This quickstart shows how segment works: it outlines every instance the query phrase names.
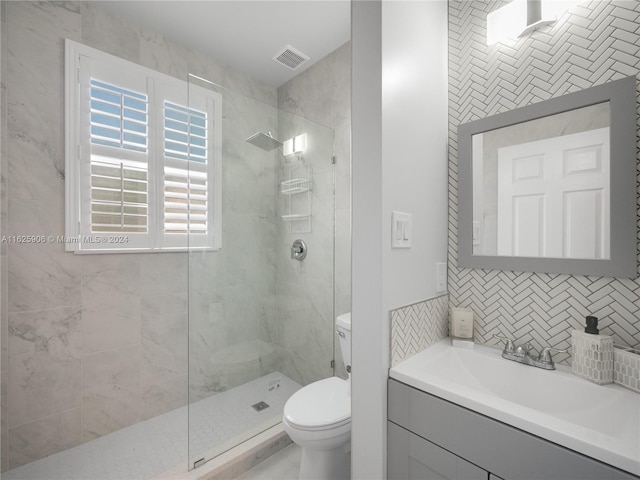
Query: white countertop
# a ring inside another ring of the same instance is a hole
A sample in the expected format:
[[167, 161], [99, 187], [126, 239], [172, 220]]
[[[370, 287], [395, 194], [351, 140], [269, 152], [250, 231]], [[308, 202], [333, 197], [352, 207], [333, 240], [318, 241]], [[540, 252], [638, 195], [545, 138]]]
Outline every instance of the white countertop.
[[475, 411], [636, 475], [640, 475], [640, 395], [616, 384], [600, 386], [572, 374], [570, 368], [558, 364], [556, 370], [549, 371], [502, 359], [500, 349], [477, 345], [471, 350], [452, 347], [449, 339], [444, 339], [390, 369], [390, 377], [411, 386]]

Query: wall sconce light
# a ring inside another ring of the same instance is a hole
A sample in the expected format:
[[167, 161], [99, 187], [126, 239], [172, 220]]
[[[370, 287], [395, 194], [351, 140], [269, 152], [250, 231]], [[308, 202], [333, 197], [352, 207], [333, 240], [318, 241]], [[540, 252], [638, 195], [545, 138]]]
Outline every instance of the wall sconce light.
[[307, 147], [307, 134], [305, 133], [284, 141], [283, 146], [283, 155], [286, 156], [296, 153], [301, 153], [305, 151]]
[[556, 21], [560, 14], [582, 0], [513, 0], [508, 4], [487, 15], [487, 46], [508, 39], [516, 39], [542, 27], [550, 24]]
[[290, 155], [294, 153], [294, 139], [292, 138], [283, 142], [283, 155], [286, 156]]
[[294, 138], [294, 153], [300, 153], [305, 151], [307, 147], [307, 134], [305, 133], [300, 135], [299, 135]]

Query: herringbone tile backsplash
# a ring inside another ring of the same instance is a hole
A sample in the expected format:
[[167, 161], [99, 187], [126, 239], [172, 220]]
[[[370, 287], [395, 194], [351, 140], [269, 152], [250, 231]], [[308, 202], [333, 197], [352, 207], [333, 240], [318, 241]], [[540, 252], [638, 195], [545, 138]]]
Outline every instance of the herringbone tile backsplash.
[[448, 294], [436, 298], [399, 308], [390, 312], [391, 332], [391, 367], [423, 350], [428, 346], [448, 336], [448, 321], [449, 299]]
[[[449, 288], [451, 305], [473, 308], [477, 342], [494, 345], [499, 343], [491, 337], [496, 333], [522, 342], [528, 341], [538, 350], [545, 345], [563, 349], [570, 347], [570, 330], [581, 326], [586, 315], [593, 314], [601, 319], [601, 332], [613, 335], [615, 342], [637, 348], [640, 344], [640, 279], [633, 280], [582, 276], [461, 269], [457, 267], [457, 164], [457, 126], [461, 124], [638, 73], [640, 69], [640, 1], [614, 1], [596, 0], [575, 5], [553, 25], [507, 44], [486, 45], [486, 15], [504, 5], [505, 1], [449, 0]], [[559, 362], [569, 359], [566, 355], [556, 355]]]

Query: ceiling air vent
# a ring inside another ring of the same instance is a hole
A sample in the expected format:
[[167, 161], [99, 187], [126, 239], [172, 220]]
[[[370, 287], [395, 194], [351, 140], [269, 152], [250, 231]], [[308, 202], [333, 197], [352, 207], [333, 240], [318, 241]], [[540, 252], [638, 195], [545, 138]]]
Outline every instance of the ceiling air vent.
[[295, 70], [311, 58], [293, 47], [287, 44], [284, 48], [275, 55], [274, 54], [273, 60], [290, 69]]

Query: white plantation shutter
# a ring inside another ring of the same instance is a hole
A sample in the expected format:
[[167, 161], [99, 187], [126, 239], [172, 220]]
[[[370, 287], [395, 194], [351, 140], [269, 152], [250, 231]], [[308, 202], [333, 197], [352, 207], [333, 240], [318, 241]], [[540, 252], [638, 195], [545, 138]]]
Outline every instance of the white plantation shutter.
[[164, 106], [164, 158], [164, 234], [176, 233], [201, 235], [206, 234], [208, 227], [207, 210], [208, 206], [207, 149], [207, 113], [184, 107], [165, 101]]
[[219, 178], [220, 164], [220, 96], [195, 85], [190, 85], [188, 98], [184, 98], [181, 92], [164, 86], [157, 91], [162, 91], [162, 103], [158, 107], [162, 109], [163, 127], [162, 137], [163, 165], [162, 181], [159, 187], [163, 200], [163, 209], [161, 223], [163, 247], [175, 247], [188, 244], [189, 248], [219, 248], [220, 218], [221, 213], [219, 205], [220, 189], [215, 183]]
[[148, 103], [148, 95], [90, 79], [91, 141], [90, 177], [91, 187], [91, 208], [90, 229], [92, 233], [148, 232]]
[[[66, 105], [67, 136], [66, 217], [66, 236], [77, 241], [67, 241], [67, 250], [78, 252], [146, 251], [220, 248], [221, 95], [67, 40]], [[113, 242], [114, 237], [127, 240]]]
[[102, 163], [101, 158], [92, 155], [91, 164], [91, 232], [109, 232], [113, 233], [124, 232], [148, 232], [148, 186], [147, 182], [148, 174], [147, 170], [142, 168], [128, 167], [122, 162], [113, 162], [113, 158], [108, 158]]

